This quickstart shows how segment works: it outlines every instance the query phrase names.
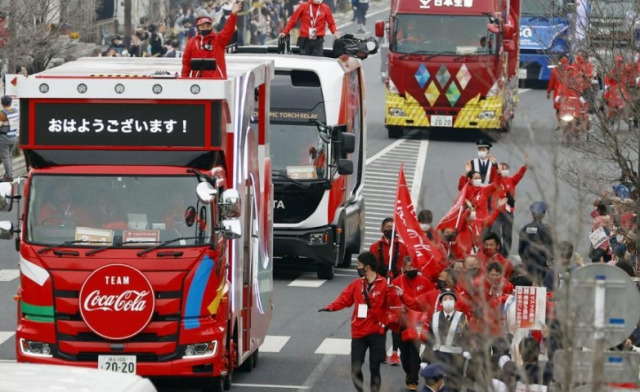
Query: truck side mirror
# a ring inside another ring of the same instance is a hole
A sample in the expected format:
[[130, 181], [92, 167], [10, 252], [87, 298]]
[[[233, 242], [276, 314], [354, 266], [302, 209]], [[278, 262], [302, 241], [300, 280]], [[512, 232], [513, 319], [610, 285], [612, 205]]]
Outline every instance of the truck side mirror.
[[508, 53], [512, 53], [516, 52], [516, 42], [512, 40], [505, 40], [504, 43], [504, 50]]
[[338, 159], [338, 174], [343, 175], [349, 175], [353, 174], [353, 161], [346, 159]]
[[196, 188], [196, 192], [197, 196], [202, 203], [207, 204], [211, 204], [217, 192], [210, 183], [206, 182], [200, 182]]
[[227, 189], [222, 194], [222, 200], [220, 212], [223, 219], [228, 219], [239, 218], [241, 214], [241, 201], [240, 196], [238, 191], [234, 189]]
[[339, 139], [340, 141], [340, 151], [343, 156], [355, 152], [355, 135], [351, 133], [342, 132], [344, 133], [340, 133]]
[[222, 234], [225, 239], [236, 239], [242, 237], [242, 230], [241, 225], [239, 220], [235, 219], [226, 219], [222, 221], [223, 227]]
[[0, 239], [11, 239], [14, 231], [13, 230], [13, 225], [11, 221], [0, 221]]
[[374, 27], [375, 27], [375, 31], [374, 32], [376, 37], [380, 38], [384, 37], [384, 32], [385, 22], [383, 21], [376, 21]]
[[0, 211], [11, 211], [13, 202], [14, 192], [14, 187], [13, 183], [9, 182], [2, 182], [0, 185]]

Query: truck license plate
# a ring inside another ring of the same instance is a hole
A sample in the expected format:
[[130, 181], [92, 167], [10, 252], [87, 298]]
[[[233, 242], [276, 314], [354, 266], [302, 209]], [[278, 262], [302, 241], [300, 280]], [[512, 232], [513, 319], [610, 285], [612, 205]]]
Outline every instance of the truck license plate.
[[111, 372], [136, 374], [136, 355], [98, 355], [98, 369], [107, 371]]
[[436, 127], [452, 127], [453, 125], [453, 116], [432, 115], [431, 118], [431, 126]]
[[518, 72], [519, 79], [526, 79], [527, 77], [527, 69], [519, 69]]

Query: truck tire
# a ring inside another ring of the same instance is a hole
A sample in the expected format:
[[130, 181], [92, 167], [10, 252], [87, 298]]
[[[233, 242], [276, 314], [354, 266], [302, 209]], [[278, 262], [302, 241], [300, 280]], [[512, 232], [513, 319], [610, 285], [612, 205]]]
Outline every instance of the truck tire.
[[202, 380], [201, 392], [221, 392], [226, 389], [224, 389], [224, 377], [221, 376], [217, 377], [213, 377], [206, 379]]
[[402, 138], [404, 134], [404, 130], [402, 127], [394, 126], [387, 126], [388, 134], [388, 138], [393, 139], [397, 139]]
[[343, 259], [340, 264], [340, 267], [344, 268], [348, 268], [351, 266], [352, 260], [352, 255], [350, 252], [346, 251], [345, 252]]
[[333, 279], [335, 270], [335, 266], [333, 263], [329, 264], [322, 263], [318, 263], [317, 268], [317, 275], [318, 279], [331, 280]]
[[225, 376], [223, 378], [223, 390], [226, 391], [230, 390], [232, 385], [232, 372], [230, 372]]

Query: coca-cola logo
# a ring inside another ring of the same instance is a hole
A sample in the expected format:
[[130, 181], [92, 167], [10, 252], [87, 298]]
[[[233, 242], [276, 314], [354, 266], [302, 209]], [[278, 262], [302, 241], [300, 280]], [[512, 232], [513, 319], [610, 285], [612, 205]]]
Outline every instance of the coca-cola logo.
[[104, 338], [115, 340], [121, 340], [129, 338], [139, 333], [147, 326], [151, 319], [155, 308], [155, 296], [151, 284], [141, 271], [129, 266], [120, 264], [115, 264], [102, 267], [93, 272], [85, 281], [80, 291], [79, 299], [80, 311], [82, 317], [92, 331]]

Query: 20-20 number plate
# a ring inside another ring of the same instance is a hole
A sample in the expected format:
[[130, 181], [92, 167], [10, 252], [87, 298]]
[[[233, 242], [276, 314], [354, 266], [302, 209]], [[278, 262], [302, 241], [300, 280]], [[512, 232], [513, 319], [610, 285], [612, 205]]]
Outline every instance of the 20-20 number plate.
[[98, 355], [98, 369], [109, 371], [111, 372], [136, 374], [136, 355]]

